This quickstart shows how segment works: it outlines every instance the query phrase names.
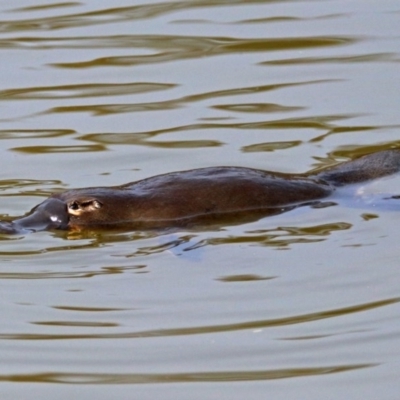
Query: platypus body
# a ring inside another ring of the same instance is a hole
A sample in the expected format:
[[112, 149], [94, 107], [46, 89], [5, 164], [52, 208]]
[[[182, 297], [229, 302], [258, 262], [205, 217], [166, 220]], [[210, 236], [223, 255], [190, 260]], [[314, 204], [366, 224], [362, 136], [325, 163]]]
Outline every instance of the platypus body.
[[189, 227], [208, 224], [214, 224], [258, 218], [281, 213], [302, 205], [313, 204], [330, 195], [340, 186], [358, 183], [393, 174], [400, 170], [400, 150], [386, 150], [361, 157], [324, 170], [320, 173], [300, 175], [279, 173], [240, 167], [212, 167], [176, 172], [160, 175], [120, 186], [84, 188], [67, 191], [53, 195], [37, 206], [26, 216], [13, 221], [0, 223], [0, 233], [21, 233], [52, 229], [118, 228], [139, 230]]

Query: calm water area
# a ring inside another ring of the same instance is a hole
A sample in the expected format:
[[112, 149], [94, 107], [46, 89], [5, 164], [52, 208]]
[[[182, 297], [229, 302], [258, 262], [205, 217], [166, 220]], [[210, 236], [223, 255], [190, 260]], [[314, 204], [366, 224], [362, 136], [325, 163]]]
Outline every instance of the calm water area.
[[[323, 208], [302, 207], [290, 212], [252, 222], [173, 232], [57, 231], [20, 235], [0, 235], [0, 399], [161, 399], [165, 400], [246, 399], [318, 400], [343, 399], [399, 399], [400, 381], [400, 309], [399, 244], [400, 200], [388, 204], [382, 199], [387, 193], [400, 195], [400, 176], [390, 176], [333, 199], [338, 204]], [[400, 2], [396, 0], [324, 0], [320, 1], [226, 0], [112, 0], [58, 1], [47, 0], [0, 1], [0, 219], [23, 215], [52, 193], [78, 187], [117, 185], [172, 171], [220, 165], [233, 165], [290, 173], [304, 173], [381, 149], [400, 148]]]

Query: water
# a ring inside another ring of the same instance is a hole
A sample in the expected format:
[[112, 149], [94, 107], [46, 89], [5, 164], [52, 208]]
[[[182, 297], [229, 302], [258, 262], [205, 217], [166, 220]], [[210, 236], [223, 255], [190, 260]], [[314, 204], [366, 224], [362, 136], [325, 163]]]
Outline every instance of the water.
[[[304, 399], [397, 399], [399, 352], [398, 208], [395, 201], [383, 203], [379, 194], [359, 198], [333, 198], [339, 205], [318, 209], [306, 207], [251, 223], [158, 235], [151, 232], [51, 232], [1, 237], [0, 272], [2, 326], [0, 330], [0, 392], [3, 399], [25, 399], [35, 397], [119, 399], [241, 399], [245, 398]], [[53, 192], [75, 187], [116, 185], [167, 172], [216, 165], [237, 165], [298, 174], [366, 153], [399, 146], [399, 5], [397, 1], [212, 1], [110, 1], [61, 2], [21, 0], [15, 3], [0, 1], [0, 155], [0, 209], [3, 217], [22, 215]], [[400, 194], [398, 176], [369, 185], [366, 192]]]

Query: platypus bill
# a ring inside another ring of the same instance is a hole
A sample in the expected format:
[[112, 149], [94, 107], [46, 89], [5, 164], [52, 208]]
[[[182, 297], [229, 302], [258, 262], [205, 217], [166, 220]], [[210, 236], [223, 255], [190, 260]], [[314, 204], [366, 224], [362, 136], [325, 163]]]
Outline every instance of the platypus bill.
[[98, 187], [77, 189], [55, 194], [31, 210], [29, 214], [10, 222], [0, 222], [0, 233], [23, 233], [54, 229], [117, 228], [135, 230], [175, 228], [183, 228], [254, 220], [263, 217], [281, 213], [302, 205], [314, 204], [329, 196], [338, 188], [345, 185], [363, 182], [395, 173], [400, 170], [400, 150], [386, 150], [361, 157], [324, 170], [316, 174], [285, 174], [241, 167], [212, 167], [169, 173], [115, 187]]

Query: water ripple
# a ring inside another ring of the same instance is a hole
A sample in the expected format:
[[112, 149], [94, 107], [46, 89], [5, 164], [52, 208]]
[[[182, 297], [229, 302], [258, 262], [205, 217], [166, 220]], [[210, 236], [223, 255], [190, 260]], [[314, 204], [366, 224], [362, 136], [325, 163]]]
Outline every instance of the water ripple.
[[172, 383], [189, 383], [251, 381], [262, 381], [326, 375], [340, 373], [360, 369], [374, 367], [380, 365], [375, 363], [361, 363], [357, 364], [327, 365], [318, 367], [289, 368], [281, 369], [262, 370], [246, 371], [232, 371], [202, 372], [196, 371], [181, 373], [94, 373], [49, 373], [27, 374], [0, 375], [0, 381], [7, 382], [57, 383], [72, 384], [104, 384], [108, 385], [125, 384], [149, 384]]
[[395, 297], [387, 299], [340, 308], [280, 318], [259, 320], [238, 323], [217, 325], [176, 328], [162, 329], [133, 332], [101, 334], [63, 334], [5, 333], [0, 334], [0, 340], [68, 340], [77, 339], [81, 340], [86, 339], [139, 339], [143, 338], [181, 336], [230, 332], [252, 329], [264, 329], [297, 324], [307, 323], [320, 320], [334, 318], [388, 306], [400, 302], [400, 297]]

